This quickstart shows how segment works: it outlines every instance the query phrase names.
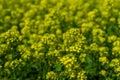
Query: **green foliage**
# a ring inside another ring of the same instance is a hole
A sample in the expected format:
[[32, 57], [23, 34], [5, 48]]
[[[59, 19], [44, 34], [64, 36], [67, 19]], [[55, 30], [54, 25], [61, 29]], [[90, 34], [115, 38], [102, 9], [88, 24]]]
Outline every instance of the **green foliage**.
[[119, 80], [120, 78], [120, 34], [120, 9], [119, 0], [0, 0], [0, 80]]

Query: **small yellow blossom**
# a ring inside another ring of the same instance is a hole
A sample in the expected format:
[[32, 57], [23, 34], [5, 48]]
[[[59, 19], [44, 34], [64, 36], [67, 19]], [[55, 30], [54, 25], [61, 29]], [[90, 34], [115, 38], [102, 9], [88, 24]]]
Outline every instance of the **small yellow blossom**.
[[87, 76], [84, 74], [87, 73], [83, 70], [82, 70], [78, 73], [77, 78], [79, 80], [87, 80]]
[[114, 60], [113, 58], [109, 65], [111, 67], [119, 66], [120, 62], [119, 59], [115, 58]]
[[106, 63], [108, 63], [108, 61], [107, 57], [99, 57], [99, 62], [103, 63], [101, 64], [104, 65]]
[[85, 62], [86, 54], [87, 53], [84, 53], [80, 54], [79, 59], [82, 61], [80, 62]]
[[111, 18], [110, 19], [111, 22], [115, 22], [117, 20], [113, 17]]
[[46, 79], [49, 80], [56, 80], [57, 78], [57, 74], [55, 72], [51, 71], [46, 74]]
[[120, 48], [120, 47], [116, 47], [118, 46], [112, 48], [112, 54], [115, 55], [116, 55], [120, 54], [120, 50], [119, 52]]
[[115, 69], [114, 71], [117, 73], [120, 73], [120, 66], [116, 68]]
[[108, 36], [108, 42], [110, 42], [110, 43], [116, 40], [117, 38], [117, 36], [113, 35], [112, 36]]
[[105, 76], [107, 72], [104, 70], [102, 70], [98, 73], [101, 74], [103, 76]]
[[75, 78], [75, 73], [71, 73], [70, 78]]

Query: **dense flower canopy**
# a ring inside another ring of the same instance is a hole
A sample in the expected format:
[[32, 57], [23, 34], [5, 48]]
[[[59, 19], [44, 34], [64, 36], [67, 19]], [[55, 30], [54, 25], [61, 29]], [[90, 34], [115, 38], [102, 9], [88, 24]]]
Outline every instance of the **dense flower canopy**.
[[0, 79], [3, 80], [120, 80], [120, 4], [119, 6], [120, 0], [0, 0]]

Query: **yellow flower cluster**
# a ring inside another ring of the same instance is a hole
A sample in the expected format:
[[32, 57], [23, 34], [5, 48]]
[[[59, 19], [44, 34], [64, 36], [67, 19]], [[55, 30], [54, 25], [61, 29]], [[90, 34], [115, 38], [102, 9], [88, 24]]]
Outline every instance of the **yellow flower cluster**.
[[67, 55], [65, 56], [61, 58], [60, 57], [60, 62], [68, 69], [71, 71], [71, 68], [77, 60], [76, 59], [74, 56], [70, 56], [69, 58], [69, 54], [67, 57]]
[[85, 61], [86, 55], [86, 53], [81, 53], [83, 54], [80, 54], [79, 58], [81, 62], [85, 62], [86, 60]]
[[102, 76], [106, 76], [106, 71], [104, 70], [102, 70], [99, 72]]
[[120, 50], [119, 52], [120, 46], [120, 42], [118, 38], [117, 40], [113, 42], [112, 54], [117, 56], [120, 55]]
[[87, 76], [85, 76], [85, 73], [87, 73], [83, 70], [81, 70], [77, 75], [77, 79], [80, 80], [87, 80]]
[[49, 80], [56, 80], [57, 78], [57, 74], [55, 72], [51, 71], [46, 74], [46, 79]]
[[120, 4], [119, 6], [120, 0], [7, 0], [0, 0], [0, 79], [3, 80], [97, 80], [95, 79], [104, 80], [120, 80], [120, 40]]
[[114, 69], [114, 71], [116, 74], [116, 76], [120, 76], [120, 60], [116, 58], [114, 59], [112, 59], [109, 65], [110, 67]]
[[101, 64], [104, 65], [106, 63], [108, 63], [108, 61], [106, 57], [99, 57], [99, 62], [103, 63]]

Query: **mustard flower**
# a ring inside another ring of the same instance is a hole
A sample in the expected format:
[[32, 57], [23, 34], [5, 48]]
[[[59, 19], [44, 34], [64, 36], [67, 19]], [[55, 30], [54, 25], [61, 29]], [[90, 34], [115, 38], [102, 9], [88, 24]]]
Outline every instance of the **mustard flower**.
[[84, 74], [87, 73], [83, 70], [82, 69], [79, 73], [78, 71], [77, 79], [80, 80], [87, 80], [87, 76]]
[[86, 54], [87, 53], [84, 53], [80, 54], [79, 59], [82, 61], [80, 62], [85, 62]]
[[102, 76], [106, 76], [106, 73], [108, 73], [104, 70], [102, 70], [98, 73], [102, 75]]
[[103, 66], [105, 64], [109, 62], [108, 61], [107, 57], [99, 57], [99, 63], [100, 61]]
[[57, 74], [55, 72], [51, 71], [46, 74], [46, 79], [49, 80], [49, 79], [56, 80], [57, 78]]
[[108, 36], [108, 42], [110, 42], [110, 43], [116, 40], [117, 38], [117, 36], [113, 35], [112, 36]]
[[110, 67], [114, 67], [119, 66], [120, 62], [119, 59], [115, 58], [116, 59], [112, 59], [109, 65]]

